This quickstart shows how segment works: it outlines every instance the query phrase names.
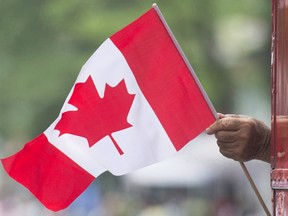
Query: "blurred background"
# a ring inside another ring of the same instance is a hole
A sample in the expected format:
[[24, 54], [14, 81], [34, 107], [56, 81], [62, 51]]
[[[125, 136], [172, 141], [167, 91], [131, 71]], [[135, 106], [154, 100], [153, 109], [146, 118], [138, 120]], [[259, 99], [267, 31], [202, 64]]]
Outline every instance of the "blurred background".
[[[56, 118], [82, 66], [90, 56], [105, 39], [134, 20], [150, 8], [155, 1], [131, 0], [16, 0], [10, 1], [0, 0], [0, 115], [0, 158], [6, 157], [21, 149], [25, 143], [45, 130]], [[174, 157], [165, 161], [121, 177], [115, 177], [108, 173], [103, 174], [66, 210], [54, 213], [42, 207], [28, 191], [10, 178], [0, 168], [0, 216], [77, 216], [175, 216], [246, 216], [265, 215], [238, 163], [221, 156], [213, 137], [202, 134]], [[270, 126], [270, 46], [271, 24], [271, 0], [241, 0], [237, 1], [217, 0], [159, 0], [156, 1], [175, 36], [188, 58], [217, 111], [224, 113], [236, 113], [255, 117], [265, 122]], [[270, 169], [269, 165], [258, 161], [251, 161], [246, 164], [267, 205], [271, 210], [271, 197], [269, 173]]]

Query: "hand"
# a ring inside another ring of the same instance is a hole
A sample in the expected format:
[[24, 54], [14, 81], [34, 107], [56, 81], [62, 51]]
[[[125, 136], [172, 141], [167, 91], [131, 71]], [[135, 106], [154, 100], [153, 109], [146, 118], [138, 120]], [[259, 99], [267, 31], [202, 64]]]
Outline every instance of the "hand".
[[248, 161], [254, 159], [270, 162], [270, 148], [271, 130], [262, 122], [256, 119], [249, 117], [237, 115], [227, 115], [219, 114], [219, 119], [207, 129], [206, 128], [206, 132], [211, 135], [214, 134], [217, 140], [217, 143], [219, 147], [219, 151], [225, 156], [233, 159], [239, 161]]

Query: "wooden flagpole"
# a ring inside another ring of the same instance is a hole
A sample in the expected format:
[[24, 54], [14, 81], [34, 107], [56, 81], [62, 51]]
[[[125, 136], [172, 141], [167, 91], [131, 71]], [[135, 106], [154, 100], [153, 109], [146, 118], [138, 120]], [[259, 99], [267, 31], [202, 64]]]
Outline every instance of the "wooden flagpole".
[[251, 176], [244, 163], [245, 162], [239, 161], [240, 165], [246, 176], [256, 195], [261, 205], [267, 216], [271, 216], [271, 214], [268, 209], [258, 190]]

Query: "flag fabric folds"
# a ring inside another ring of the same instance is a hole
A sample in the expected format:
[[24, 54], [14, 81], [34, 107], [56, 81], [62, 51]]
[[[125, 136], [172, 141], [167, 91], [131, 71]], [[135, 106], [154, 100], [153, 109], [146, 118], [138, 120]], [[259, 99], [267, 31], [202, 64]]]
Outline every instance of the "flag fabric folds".
[[82, 193], [96, 177], [107, 170], [115, 175], [122, 175], [170, 157], [178, 151], [215, 121], [215, 112], [201, 85], [174, 38], [157, 6], [153, 6], [150, 10], [133, 22], [107, 39], [96, 51], [83, 66], [71, 91], [66, 99], [58, 117], [43, 133], [28, 143], [16, 154], [1, 160], [4, 168], [9, 175], [27, 188], [49, 209], [57, 211], [65, 208]]

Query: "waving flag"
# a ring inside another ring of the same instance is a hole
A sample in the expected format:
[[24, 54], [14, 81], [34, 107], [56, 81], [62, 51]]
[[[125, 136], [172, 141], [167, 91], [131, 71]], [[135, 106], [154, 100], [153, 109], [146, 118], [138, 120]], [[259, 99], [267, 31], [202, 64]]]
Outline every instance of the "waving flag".
[[1, 160], [4, 168], [11, 177], [25, 186], [48, 208], [55, 211], [65, 208], [84, 191], [95, 178], [105, 171], [109, 171], [115, 175], [121, 175], [165, 159], [178, 151], [215, 121], [215, 112], [192, 69], [169, 29], [157, 6], [153, 6], [150, 10], [135, 21], [109, 38], [99, 47], [82, 68], [74, 86], [69, 94], [57, 119], [40, 135], [25, 145], [23, 149], [14, 155]]

